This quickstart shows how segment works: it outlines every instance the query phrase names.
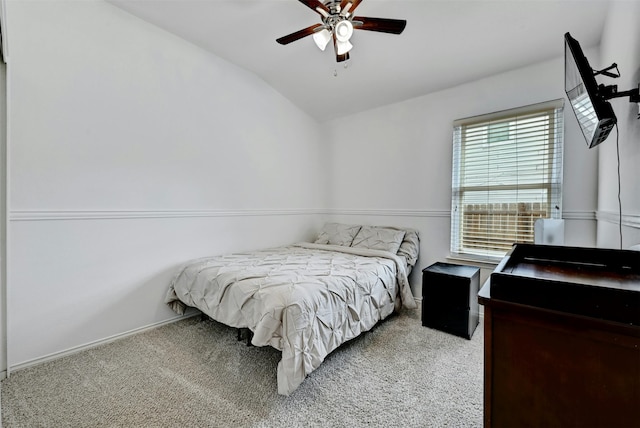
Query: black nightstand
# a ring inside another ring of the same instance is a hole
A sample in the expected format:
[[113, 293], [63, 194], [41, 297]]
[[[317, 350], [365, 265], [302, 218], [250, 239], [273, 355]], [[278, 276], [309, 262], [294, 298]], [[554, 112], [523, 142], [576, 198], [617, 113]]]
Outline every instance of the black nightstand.
[[422, 270], [422, 325], [440, 330], [470, 339], [479, 323], [479, 307], [477, 295], [479, 290], [480, 269], [472, 266], [458, 265], [438, 262]]

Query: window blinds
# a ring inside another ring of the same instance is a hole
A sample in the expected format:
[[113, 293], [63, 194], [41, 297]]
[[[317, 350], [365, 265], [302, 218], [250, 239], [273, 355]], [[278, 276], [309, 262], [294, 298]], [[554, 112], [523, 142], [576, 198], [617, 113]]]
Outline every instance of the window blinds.
[[532, 243], [534, 236], [534, 222], [539, 218], [561, 218], [562, 187], [563, 122], [563, 100], [549, 102], [462, 120], [454, 121], [453, 147], [451, 254], [487, 259], [502, 258], [514, 243]]

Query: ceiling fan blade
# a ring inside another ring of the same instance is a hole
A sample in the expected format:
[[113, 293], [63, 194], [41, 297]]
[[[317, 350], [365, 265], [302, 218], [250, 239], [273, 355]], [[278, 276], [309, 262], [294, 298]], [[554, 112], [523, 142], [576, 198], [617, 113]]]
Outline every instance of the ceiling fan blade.
[[342, 62], [346, 61], [350, 59], [350, 56], [348, 52], [346, 54], [340, 55], [336, 55], [336, 61], [338, 62]]
[[293, 33], [282, 37], [276, 40], [279, 44], [285, 45], [298, 40], [309, 35], [313, 34], [318, 27], [322, 27], [324, 24], [316, 24], [311, 26]]
[[302, 3], [311, 9], [315, 11], [324, 17], [328, 17], [331, 13], [330, 9], [324, 4], [318, 0], [298, 0]]
[[353, 14], [353, 12], [358, 6], [361, 2], [363, 0], [342, 0], [341, 4], [340, 5], [340, 9], [341, 13], [343, 16], [347, 14]]
[[406, 20], [389, 19], [381, 18], [359, 17], [353, 17], [353, 25], [354, 29], [365, 30], [395, 34], [401, 34], [406, 26]]

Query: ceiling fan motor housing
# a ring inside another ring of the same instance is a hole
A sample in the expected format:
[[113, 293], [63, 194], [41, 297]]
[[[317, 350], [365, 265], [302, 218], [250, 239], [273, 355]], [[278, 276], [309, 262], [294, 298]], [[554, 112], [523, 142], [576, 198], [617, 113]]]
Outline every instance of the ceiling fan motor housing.
[[324, 3], [330, 11], [332, 16], [333, 15], [337, 15], [341, 13], [340, 1], [330, 0]]

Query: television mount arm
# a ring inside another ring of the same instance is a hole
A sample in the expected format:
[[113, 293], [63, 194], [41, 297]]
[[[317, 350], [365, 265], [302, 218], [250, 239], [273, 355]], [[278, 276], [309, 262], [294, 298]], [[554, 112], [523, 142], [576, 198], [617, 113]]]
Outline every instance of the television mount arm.
[[[607, 100], [615, 98], [628, 97], [630, 102], [638, 103], [638, 119], [640, 119], [640, 83], [637, 88], [625, 91], [618, 92], [617, 85], [608, 85], [600, 84], [598, 88], [599, 89], [599, 93], [603, 100]], [[616, 63], [614, 63], [610, 66], [601, 70], [593, 70], [593, 76], [602, 75], [614, 78], [620, 78], [620, 73]], [[612, 69], [615, 69], [615, 72], [611, 72]]]
[[599, 92], [604, 100], [608, 100], [613, 98], [628, 97], [630, 98], [630, 102], [640, 103], [640, 84], [638, 88], [625, 91], [618, 92], [617, 85], [610, 85], [606, 86], [600, 83], [599, 88]]
[[[620, 73], [618, 69], [617, 63], [613, 63], [612, 65], [608, 67], [601, 70], [592, 70], [594, 76], [601, 75], [603, 75], [614, 78], [618, 78], [620, 77]], [[613, 69], [615, 69], [615, 73], [609, 71]]]

